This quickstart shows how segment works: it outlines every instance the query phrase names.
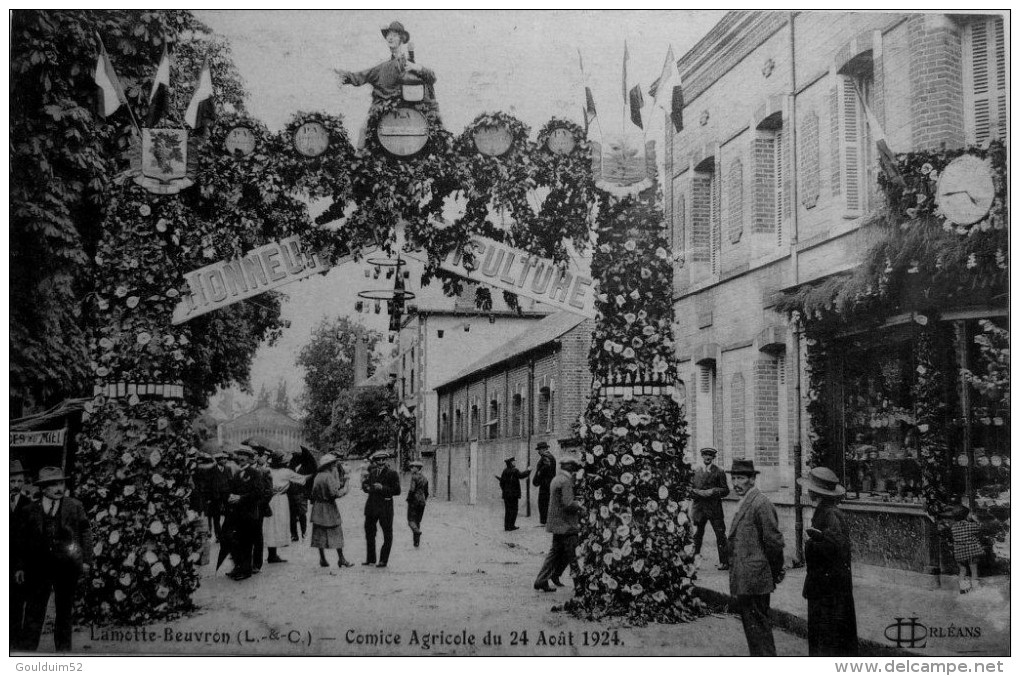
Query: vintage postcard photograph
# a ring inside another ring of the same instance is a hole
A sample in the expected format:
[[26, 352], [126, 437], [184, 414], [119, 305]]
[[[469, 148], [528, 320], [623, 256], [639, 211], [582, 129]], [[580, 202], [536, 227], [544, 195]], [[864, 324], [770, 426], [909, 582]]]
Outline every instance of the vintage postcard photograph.
[[1011, 655], [1011, 457], [1008, 168], [1010, 15], [1008, 11], [566, 10], [289, 10], [22, 9], [9, 11], [9, 668], [24, 671], [82, 670], [96, 657], [795, 657], [791, 670], [1002, 672]]

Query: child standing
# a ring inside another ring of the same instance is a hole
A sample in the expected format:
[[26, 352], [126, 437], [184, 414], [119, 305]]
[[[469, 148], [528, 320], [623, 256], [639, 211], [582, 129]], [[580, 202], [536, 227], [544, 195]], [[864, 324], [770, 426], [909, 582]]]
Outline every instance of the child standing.
[[[978, 558], [985, 552], [978, 537], [981, 532], [981, 528], [975, 517], [966, 506], [960, 505], [952, 509], [951, 516], [953, 520], [951, 531], [955, 558], [959, 567], [959, 586], [961, 595], [978, 587], [978, 574], [977, 570]], [[968, 566], [970, 570], [970, 580], [966, 579]]]

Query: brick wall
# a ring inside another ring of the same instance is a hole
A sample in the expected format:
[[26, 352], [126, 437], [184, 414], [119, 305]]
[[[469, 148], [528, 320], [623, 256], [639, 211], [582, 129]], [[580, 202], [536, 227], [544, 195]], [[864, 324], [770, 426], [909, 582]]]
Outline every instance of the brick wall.
[[778, 373], [776, 360], [764, 355], [754, 362], [755, 394], [754, 410], [755, 426], [755, 463], [764, 466], [775, 466], [779, 463], [778, 426], [779, 417], [778, 412]]
[[730, 451], [730, 458], [745, 458], [745, 382], [742, 374], [738, 373], [732, 376], [729, 389], [731, 402], [730, 409], [730, 430], [731, 434]]
[[775, 164], [775, 140], [771, 136], [761, 135], [753, 140], [754, 167], [753, 208], [752, 233], [770, 233], [774, 232], [776, 220], [776, 208], [775, 201], [776, 187]]
[[690, 218], [691, 226], [691, 261], [696, 262], [707, 262], [711, 261], [712, 195], [712, 175], [699, 173], [692, 178]]
[[910, 67], [909, 71], [911, 96], [910, 110], [913, 121], [912, 145], [914, 150], [936, 150], [944, 143], [951, 148], [964, 146], [963, 122], [964, 116], [961, 35], [956, 23], [941, 15], [917, 15], [908, 20]]

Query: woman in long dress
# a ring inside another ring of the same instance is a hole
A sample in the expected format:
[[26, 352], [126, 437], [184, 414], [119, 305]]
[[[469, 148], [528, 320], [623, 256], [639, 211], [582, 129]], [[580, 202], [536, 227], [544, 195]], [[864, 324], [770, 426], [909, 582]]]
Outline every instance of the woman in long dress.
[[312, 526], [311, 547], [319, 549], [320, 567], [329, 567], [325, 554], [325, 549], [336, 549], [338, 556], [338, 567], [350, 567], [354, 565], [344, 557], [343, 550], [344, 542], [341, 517], [339, 509], [339, 499], [348, 493], [347, 476], [341, 476], [338, 470], [338, 457], [327, 453], [319, 459], [318, 470], [314, 480], [310, 496], [312, 506], [310, 519]]
[[859, 647], [852, 585], [851, 548], [847, 526], [838, 504], [845, 492], [834, 472], [825, 467], [816, 467], [805, 477], [798, 478], [798, 483], [806, 488], [809, 496], [816, 504], [805, 545], [806, 573], [803, 594], [808, 604], [808, 644], [810, 656], [857, 656]]
[[272, 514], [262, 520], [262, 527], [264, 544], [268, 549], [267, 563], [286, 563], [278, 554], [278, 548], [287, 547], [290, 543], [290, 512], [287, 491], [292, 484], [305, 484], [311, 475], [301, 475], [287, 467], [285, 454], [278, 452], [273, 452], [270, 458], [270, 475], [272, 480], [273, 494], [269, 504]]

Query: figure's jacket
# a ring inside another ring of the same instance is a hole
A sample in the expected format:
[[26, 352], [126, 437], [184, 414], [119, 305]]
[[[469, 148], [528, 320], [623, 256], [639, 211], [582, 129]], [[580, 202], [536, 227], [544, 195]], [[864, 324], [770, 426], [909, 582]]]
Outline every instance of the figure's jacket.
[[783, 570], [783, 538], [778, 528], [778, 520], [775, 507], [756, 487], [752, 487], [747, 493], [730, 526], [728, 539], [730, 568], [730, 592], [733, 596], [770, 594], [775, 588], [775, 581]]
[[[66, 496], [61, 499], [55, 518], [44, 515], [42, 498], [18, 508], [12, 527], [16, 531], [18, 546], [12, 550], [13, 568], [31, 573], [50, 568], [55, 564], [80, 573], [82, 563], [91, 564], [93, 560], [93, 541], [90, 522], [81, 503], [76, 499]], [[54, 518], [53, 529], [48, 528], [47, 518]]]
[[574, 491], [574, 474], [561, 469], [553, 479], [550, 485], [550, 500], [546, 528], [548, 532], [558, 535], [575, 534], [579, 531], [579, 517], [581, 510], [580, 504], [575, 500]]
[[832, 505], [820, 505], [815, 509], [810, 526], [822, 533], [809, 538], [804, 545], [806, 572], [803, 593], [803, 598], [812, 599], [852, 594], [851, 544], [843, 515], [839, 509]]
[[702, 518], [722, 517], [723, 513], [722, 504], [722, 498], [729, 494], [729, 489], [724, 471], [714, 464], [707, 468], [703, 466], [695, 470], [691, 485], [691, 489], [712, 490], [713, 494], [710, 498], [692, 495], [691, 517], [696, 521]]

